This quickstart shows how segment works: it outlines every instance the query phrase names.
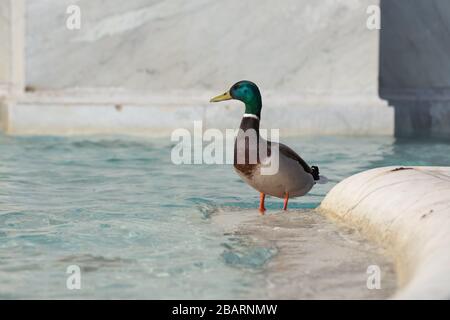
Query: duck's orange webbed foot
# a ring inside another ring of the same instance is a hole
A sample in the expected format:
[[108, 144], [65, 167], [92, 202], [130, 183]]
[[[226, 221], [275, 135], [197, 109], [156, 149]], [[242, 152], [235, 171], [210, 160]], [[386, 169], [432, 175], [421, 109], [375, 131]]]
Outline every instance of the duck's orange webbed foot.
[[290, 193], [286, 192], [284, 200], [284, 204], [283, 209], [284, 210], [286, 211], [288, 206], [289, 194]]
[[259, 211], [261, 215], [265, 215], [264, 214], [266, 210], [265, 206], [264, 205], [265, 195], [264, 193], [260, 193], [260, 202]]

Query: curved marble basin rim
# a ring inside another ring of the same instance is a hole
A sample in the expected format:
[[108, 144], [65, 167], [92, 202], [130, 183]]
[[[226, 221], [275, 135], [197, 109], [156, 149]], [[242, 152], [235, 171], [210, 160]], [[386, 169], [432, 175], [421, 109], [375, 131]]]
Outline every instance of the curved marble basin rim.
[[386, 248], [395, 260], [399, 283], [399, 291], [391, 298], [398, 299], [450, 299], [450, 167], [420, 167], [394, 166], [377, 168], [362, 172], [345, 179], [334, 187], [327, 195], [318, 209], [325, 213], [359, 229], [367, 236], [377, 241]]

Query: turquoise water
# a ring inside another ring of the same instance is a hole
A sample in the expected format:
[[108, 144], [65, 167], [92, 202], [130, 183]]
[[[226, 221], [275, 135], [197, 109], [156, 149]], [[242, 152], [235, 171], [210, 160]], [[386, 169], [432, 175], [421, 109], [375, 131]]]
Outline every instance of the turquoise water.
[[[112, 137], [81, 137], [73, 138], [0, 136], [0, 298], [192, 298], [248, 298], [258, 291], [265, 264], [277, 254], [273, 248], [254, 247], [221, 231], [211, 218], [218, 210], [253, 210], [258, 206], [259, 195], [240, 180], [230, 165], [173, 165], [170, 160], [171, 142], [163, 139]], [[309, 137], [281, 139], [296, 150], [311, 164], [319, 165], [321, 172], [330, 179], [330, 183], [315, 187], [309, 195], [290, 201], [291, 210], [316, 207], [329, 189], [344, 177], [369, 168], [390, 165], [450, 165], [450, 145], [438, 142], [400, 141], [390, 138]], [[66, 285], [66, 268], [70, 265], [79, 265], [82, 270], [82, 290], [67, 290]], [[266, 208], [278, 214], [282, 204], [280, 199], [267, 198]]]

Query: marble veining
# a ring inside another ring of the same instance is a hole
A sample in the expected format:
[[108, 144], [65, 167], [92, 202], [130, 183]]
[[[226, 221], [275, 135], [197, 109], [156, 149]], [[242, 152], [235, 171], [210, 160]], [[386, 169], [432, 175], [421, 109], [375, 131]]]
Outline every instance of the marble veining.
[[366, 8], [372, 1], [341, 0], [333, 1], [284, 0], [279, 6], [268, 0], [229, 1], [223, 2], [208, 0], [188, 1], [177, 0], [165, 1], [147, 1], [141, 0], [97, 2], [82, 0], [74, 2], [81, 7], [82, 21], [81, 30], [68, 30], [65, 25], [67, 5], [75, 3], [70, 0], [27, 1], [27, 50], [26, 54], [27, 84], [37, 88], [56, 89], [78, 87], [118, 87], [156, 92], [166, 92], [174, 89], [187, 90], [199, 90], [221, 88], [240, 79], [251, 79], [257, 82], [264, 91], [270, 88], [282, 94], [298, 94], [302, 92], [345, 92], [349, 94], [376, 93], [377, 89], [378, 37], [377, 32], [366, 29]]

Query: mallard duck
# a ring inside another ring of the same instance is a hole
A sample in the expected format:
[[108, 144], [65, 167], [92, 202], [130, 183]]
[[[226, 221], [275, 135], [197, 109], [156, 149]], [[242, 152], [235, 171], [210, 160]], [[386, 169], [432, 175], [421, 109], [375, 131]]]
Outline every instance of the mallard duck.
[[[324, 183], [327, 178], [319, 176], [319, 170], [317, 166], [310, 166], [294, 151], [286, 145], [265, 140], [260, 135], [259, 129], [262, 105], [261, 95], [258, 86], [250, 81], [243, 80], [236, 83], [226, 92], [211, 99], [210, 102], [216, 102], [234, 99], [243, 102], [245, 106], [245, 112], [241, 121], [240, 128], [234, 143], [234, 167], [239, 176], [248, 184], [260, 192], [260, 201], [259, 210], [262, 215], [266, 211], [264, 203], [266, 195], [284, 198], [283, 210], [287, 210], [289, 198], [302, 196], [309, 192], [315, 183]], [[263, 174], [263, 168], [273, 161], [275, 156], [278, 156], [278, 170], [271, 174]], [[256, 142], [252, 144], [249, 133], [251, 131], [256, 132]], [[261, 146], [266, 146], [266, 150], [260, 155]], [[251, 153], [257, 154], [252, 160]]]

